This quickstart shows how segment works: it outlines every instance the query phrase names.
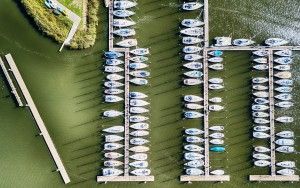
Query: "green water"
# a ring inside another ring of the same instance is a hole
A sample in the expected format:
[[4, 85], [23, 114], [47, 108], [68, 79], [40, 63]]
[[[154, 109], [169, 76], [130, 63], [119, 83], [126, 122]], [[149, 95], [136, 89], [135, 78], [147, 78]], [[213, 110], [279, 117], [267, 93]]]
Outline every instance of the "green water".
[[[103, 62], [100, 55], [107, 47], [107, 13], [102, 4], [99, 14], [100, 20], [96, 45], [90, 49], [82, 51], [74, 51], [64, 50], [62, 54], [57, 52], [59, 45], [41, 35], [22, 11], [16, 0], [2, 0], [0, 4], [0, 54], [12, 53], [14, 58], [63, 160], [72, 181], [69, 185], [64, 185], [58, 173], [42, 138], [37, 136], [38, 130], [28, 110], [24, 108], [17, 108], [2, 75], [0, 82], [0, 127], [0, 167], [0, 187], [38, 187], [160, 187], [254, 187], [299, 187], [300, 183], [250, 183], [247, 179], [249, 174], [267, 174], [268, 170], [259, 170], [251, 165], [251, 148], [256, 142], [251, 139], [251, 118], [249, 112], [251, 92], [250, 81], [252, 75], [261, 73], [251, 72], [250, 54], [235, 52], [225, 53], [225, 71], [219, 73], [210, 71], [210, 75], [222, 75], [225, 79], [226, 90], [221, 92], [211, 92], [210, 96], [223, 96], [226, 109], [224, 113], [212, 112], [209, 120], [213, 123], [223, 123], [226, 127], [227, 154], [212, 155], [211, 160], [213, 168], [224, 167], [231, 176], [231, 181], [223, 184], [209, 183], [195, 183], [188, 185], [179, 182], [179, 177], [182, 173], [182, 127], [202, 127], [202, 122], [192, 120], [186, 121], [181, 120], [182, 106], [181, 98], [183, 94], [201, 94], [201, 89], [194, 87], [181, 87], [182, 71], [178, 31], [178, 24], [181, 19], [187, 17], [196, 17], [196, 13], [183, 13], [179, 11], [180, 0], [140, 0], [137, 14], [133, 19], [138, 20], [137, 35], [140, 46], [151, 47], [151, 73], [150, 86], [142, 88], [151, 97], [151, 168], [156, 180], [152, 183], [145, 184], [131, 183], [110, 183], [106, 185], [96, 183], [95, 179], [101, 168], [102, 154], [100, 149], [101, 143], [101, 129], [112, 123], [102, 119], [99, 115], [105, 109], [111, 109], [112, 105], [103, 104], [102, 89], [104, 75], [100, 72]], [[214, 0], [210, 5], [210, 17], [211, 39], [215, 36], [230, 35], [237, 37], [256, 37], [255, 40], [261, 41], [268, 36], [281, 36], [291, 40], [293, 44], [299, 43], [299, 18], [298, 11], [300, 3], [295, 0]], [[286, 113], [294, 115], [296, 122], [291, 126], [300, 136], [298, 112], [299, 71], [300, 63], [295, 60], [294, 71], [295, 78], [294, 99], [297, 105]], [[287, 159], [299, 159], [299, 155], [281, 156]], [[298, 139], [296, 149], [300, 149]], [[279, 131], [283, 126], [277, 126]]]

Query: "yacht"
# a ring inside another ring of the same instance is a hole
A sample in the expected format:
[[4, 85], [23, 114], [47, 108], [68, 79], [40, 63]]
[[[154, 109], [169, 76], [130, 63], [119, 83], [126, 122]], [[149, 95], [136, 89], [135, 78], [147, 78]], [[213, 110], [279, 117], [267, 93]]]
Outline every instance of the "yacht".
[[276, 136], [278, 136], [284, 138], [293, 138], [294, 136], [294, 132], [292, 131], [282, 131], [277, 133], [276, 132]]
[[184, 101], [189, 102], [191, 102], [196, 103], [194, 102], [199, 102], [203, 101], [203, 98], [199, 96], [193, 95], [186, 95], [183, 97]]
[[201, 55], [195, 54], [187, 54], [185, 55], [184, 56], [184, 60], [191, 61], [195, 61], [199, 60], [203, 58]]
[[257, 64], [259, 65], [254, 65], [253, 68], [257, 70], [268, 70], [268, 65], [264, 64]]
[[258, 92], [254, 92], [253, 95], [259, 98], [268, 98], [269, 97], [269, 93], [264, 91], [260, 91]]
[[184, 158], [187, 160], [193, 161], [194, 160], [199, 160], [205, 157], [204, 155], [194, 152], [186, 152], [188, 153], [184, 153]]
[[277, 65], [273, 67], [275, 70], [283, 71], [287, 71], [291, 70], [291, 66], [289, 65]]
[[128, 9], [136, 6], [137, 4], [137, 3], [132, 1], [126, 0], [115, 0], [113, 6], [114, 4], [114, 9]]
[[138, 116], [130, 116], [129, 121], [135, 123], [143, 122], [148, 120], [149, 118], [144, 116], [140, 116], [136, 115]]
[[149, 131], [141, 130], [138, 130], [130, 132], [131, 137], [132, 136], [139, 137], [148, 136], [149, 135]]
[[121, 89], [111, 88], [109, 89], [105, 89], [104, 92], [106, 94], [115, 95], [120, 94], [124, 92], [125, 91]]
[[135, 39], [126, 39], [124, 40], [123, 40], [119, 42], [116, 43], [116, 45], [123, 47], [128, 48], [132, 47], [137, 46], [137, 40]]
[[129, 158], [135, 160], [139, 161], [143, 161], [148, 159], [148, 155], [145, 153], [138, 153], [136, 154], [130, 155]]
[[209, 110], [212, 111], [220, 111], [224, 109], [224, 107], [220, 105], [209, 105]]
[[118, 176], [124, 173], [123, 172], [123, 171], [118, 169], [112, 168], [106, 168], [102, 169], [102, 172], [103, 176]]
[[137, 145], [143, 145], [149, 142], [149, 141], [143, 138], [134, 138], [130, 139], [130, 144]]
[[187, 46], [183, 47], [182, 51], [185, 53], [190, 53], [188, 54], [192, 53], [190, 54], [195, 53], [196, 53], [200, 52], [203, 48], [202, 47], [194, 46]]
[[254, 146], [254, 151], [261, 153], [266, 153], [271, 151], [272, 150], [268, 148], [263, 146], [256, 146], [255, 148]]
[[223, 61], [223, 58], [221, 57], [211, 57], [213, 58], [209, 58], [208, 61], [211, 62], [215, 63], [219, 63]]
[[294, 153], [295, 152], [295, 148], [291, 146], [281, 146], [275, 149], [277, 150], [275, 151], [288, 154], [289, 153]]
[[149, 169], [136, 169], [130, 172], [130, 173], [137, 176], [149, 176], [151, 172], [151, 170]]
[[292, 92], [293, 88], [292, 87], [284, 86], [282, 87], [277, 87], [276, 86], [275, 91], [283, 93], [288, 93]]
[[264, 118], [269, 117], [269, 113], [261, 112], [252, 112], [252, 116], [256, 118]]
[[252, 130], [261, 132], [268, 131], [270, 130], [270, 127], [264, 126], [256, 126], [252, 128], [254, 129]]
[[113, 34], [116, 35], [123, 37], [128, 37], [133, 36], [137, 33], [136, 32], [134, 29], [128, 28], [121, 28], [123, 29], [118, 29], [113, 31]]
[[284, 50], [282, 50], [274, 52], [275, 55], [284, 57], [288, 57], [292, 56], [292, 50], [286, 49]]
[[132, 76], [140, 78], [145, 78], [150, 76], [150, 72], [142, 70], [137, 70], [135, 71], [131, 71], [128, 73]]
[[213, 90], [217, 90], [224, 89], [224, 85], [218, 84], [209, 84], [208, 88], [209, 86], [209, 89]]
[[191, 143], [200, 143], [204, 142], [204, 139], [196, 136], [187, 136], [186, 138], [186, 142]]
[[186, 174], [192, 176], [197, 176], [205, 174], [204, 173], [204, 171], [197, 168], [189, 168], [187, 169], [186, 170]]
[[267, 90], [268, 90], [268, 86], [261, 85], [257, 84], [253, 84], [252, 87], [254, 90], [262, 91]]
[[266, 104], [270, 103], [268, 102], [270, 101], [264, 98], [256, 98], [255, 97], [254, 102], [261, 105]]
[[233, 40], [233, 45], [238, 46], [248, 46], [254, 44], [255, 42], [249, 39], [237, 39]]
[[217, 152], [224, 152], [225, 150], [225, 148], [221, 146], [214, 146], [210, 148], [210, 151]]
[[130, 127], [130, 128], [138, 130], [148, 130], [149, 128], [149, 124], [147, 123], [133, 123], [135, 124], [131, 124]]
[[113, 81], [117, 81], [123, 79], [124, 79], [124, 77], [118, 74], [108, 74], [106, 77], [107, 79]]
[[116, 66], [105, 66], [105, 67], [104, 71], [108, 73], [115, 73], [122, 72], [125, 70], [123, 68]]
[[274, 98], [284, 101], [288, 101], [292, 99], [292, 95], [287, 93], [281, 93], [283, 94], [275, 95]]
[[212, 78], [208, 80], [210, 83], [215, 84], [222, 84], [223, 83], [223, 79], [221, 78]]
[[214, 38], [215, 42], [214, 46], [231, 46], [231, 44], [232, 38], [230, 37], [216, 37]]
[[219, 57], [223, 55], [223, 51], [219, 50], [215, 50], [213, 51], [209, 51], [208, 54], [215, 57]]
[[194, 110], [202, 109], [205, 107], [199, 104], [193, 103], [187, 103], [189, 104], [185, 104], [185, 106], [187, 109]]
[[209, 142], [214, 145], [220, 145], [224, 144], [224, 140], [220, 139], [211, 139]]
[[256, 160], [258, 161], [254, 161], [254, 165], [260, 167], [265, 167], [270, 166], [271, 162], [266, 160]]
[[113, 13], [113, 15], [120, 18], [124, 18], [129, 17], [135, 14], [135, 12], [127, 10], [114, 10]]
[[292, 169], [280, 169], [282, 170], [278, 170], [277, 173], [278, 174], [280, 174], [286, 176], [291, 176], [295, 174], [295, 171]]
[[203, 5], [203, 4], [196, 2], [184, 2], [182, 6], [182, 9], [185, 10], [189, 11], [199, 9], [204, 6]]
[[224, 175], [225, 173], [225, 171], [220, 169], [216, 170], [214, 170], [210, 172], [210, 174], [215, 175]]
[[203, 27], [192, 27], [194, 28], [190, 28], [182, 29], [180, 32], [180, 33], [185, 35], [195, 37], [202, 36], [204, 34]]
[[294, 140], [292, 139], [279, 139], [275, 141], [276, 144], [282, 146], [290, 146], [294, 145]]
[[113, 26], [116, 27], [121, 27], [119, 28], [123, 27], [127, 27], [135, 25], [136, 23], [133, 21], [128, 20], [124, 19], [113, 19]]
[[129, 60], [137, 63], [140, 63], [148, 61], [148, 57], [142, 56], [133, 56], [135, 57], [130, 57]]
[[137, 168], [147, 168], [148, 166], [148, 162], [146, 161], [135, 161], [130, 163], [129, 162], [129, 166], [131, 166]]
[[186, 111], [188, 112], [184, 112], [184, 117], [188, 119], [192, 119], [199, 118], [205, 116], [203, 114], [195, 111]]
[[257, 77], [252, 79], [252, 83], [256, 84], [260, 84], [268, 82], [268, 78], [262, 77]]
[[188, 151], [195, 152], [200, 152], [204, 151], [204, 148], [197, 145], [191, 144], [187, 144], [189, 145], [184, 145], [184, 149]]
[[204, 41], [205, 40], [195, 37], [183, 37], [182, 39], [182, 43], [188, 45], [198, 44], [199, 43]]
[[203, 74], [201, 71], [193, 70], [194, 71], [189, 71], [184, 73], [185, 76], [193, 78], [200, 78], [204, 75]]
[[198, 85], [203, 83], [203, 80], [198, 79], [194, 79], [190, 78], [188, 79], [184, 79], [183, 81], [184, 85], [193, 86], [194, 85]]
[[208, 66], [210, 69], [217, 70], [223, 70], [224, 68], [223, 64], [219, 63], [215, 63], [217, 64], [212, 64]]
[[276, 84], [283, 86], [292, 86], [293, 84], [293, 80], [287, 79], [282, 79], [274, 81]]
[[149, 112], [149, 110], [145, 108], [141, 107], [130, 107], [130, 113], [136, 114], [140, 114]]
[[191, 160], [193, 161], [189, 161], [184, 164], [184, 165], [189, 167], [196, 168], [204, 166], [204, 161], [202, 160]]
[[213, 126], [209, 127], [209, 130], [216, 131], [223, 131], [224, 130], [224, 126], [215, 125], [217, 126]]
[[136, 48], [138, 49], [131, 50], [130, 53], [136, 55], [143, 56], [144, 55], [148, 55], [149, 53], [149, 49], [147, 48]]
[[274, 59], [274, 62], [282, 65], [289, 65], [293, 63], [293, 59], [290, 57], [282, 57]]
[[291, 72], [285, 71], [281, 72], [279, 72], [274, 74], [274, 76], [280, 79], [288, 79], [292, 77], [292, 76]]
[[204, 131], [196, 128], [189, 128], [185, 129], [185, 134], [190, 135], [199, 135], [204, 133]]
[[119, 149], [123, 147], [124, 146], [118, 143], [105, 143], [104, 146], [104, 150], [113, 151]]
[[272, 158], [268, 155], [260, 153], [254, 153], [253, 156], [253, 158], [260, 160], [268, 160]]
[[189, 63], [185, 63], [183, 66], [189, 69], [196, 70], [202, 69], [203, 66], [202, 63], [198, 62], [191, 62]]
[[265, 139], [266, 138], [270, 138], [270, 135], [266, 133], [262, 132], [253, 132], [253, 136], [254, 138]]
[[123, 115], [123, 112], [115, 110], [108, 110], [104, 112], [103, 111], [103, 115], [106, 117], [117, 117]]
[[268, 62], [267, 58], [262, 58], [264, 57], [260, 58], [254, 58], [253, 61], [260, 64], [267, 64]]
[[283, 101], [281, 102], [275, 103], [275, 106], [283, 108], [289, 108], [293, 106], [293, 102], [287, 101]]
[[109, 161], [104, 161], [104, 166], [107, 167], [117, 167], [123, 165], [123, 162], [115, 160], [107, 160]]
[[262, 118], [254, 118], [254, 123], [259, 124], [266, 124], [270, 123], [270, 121], [266, 119]]
[[129, 150], [133, 152], [140, 153], [144, 153], [149, 151], [149, 147], [145, 146], [133, 146], [135, 147], [131, 147]]
[[132, 78], [134, 79], [130, 79], [130, 82], [137, 85], [147, 85], [148, 84], [148, 80], [143, 78]]
[[124, 100], [124, 99], [118, 96], [114, 95], [105, 95], [105, 102], [113, 103], [118, 102]]
[[114, 159], [116, 159], [124, 156], [125, 155], [115, 152], [108, 152], [104, 154], [105, 158]]
[[266, 40], [265, 39], [265, 44], [267, 44], [269, 46], [278, 46], [285, 45], [289, 42], [288, 41], [280, 38], [270, 38]]
[[114, 51], [108, 51], [104, 53], [104, 56], [109, 59], [114, 59], [124, 56], [122, 53]]
[[130, 106], [139, 107], [146, 106], [150, 104], [149, 102], [139, 99], [131, 99], [130, 102]]
[[222, 133], [216, 132], [211, 134], [210, 133], [209, 137], [216, 139], [224, 138], [224, 134]]
[[268, 51], [264, 50], [259, 50], [251, 52], [254, 53], [252, 54], [260, 57], [262, 57], [268, 56]]
[[295, 168], [296, 166], [295, 162], [293, 161], [280, 161], [282, 162], [277, 162], [276, 165], [277, 166], [285, 168]]
[[106, 128], [102, 130], [103, 132], [112, 133], [120, 133], [124, 132], [124, 126], [114, 126], [112, 127]]
[[141, 92], [129, 92], [129, 97], [133, 99], [143, 99], [149, 97], [147, 95]]
[[129, 66], [131, 69], [143, 69], [147, 67], [148, 67], [148, 65], [144, 63], [130, 63]]
[[220, 97], [212, 97], [214, 98], [210, 98], [209, 101], [209, 102], [216, 103], [221, 103], [222, 102], [222, 98]]
[[119, 65], [124, 64], [124, 61], [117, 59], [106, 59], [106, 65], [111, 66], [115, 66]]
[[197, 19], [183, 19], [181, 23], [181, 25], [186, 26], [184, 27], [189, 27], [193, 28], [191, 27], [196, 27], [204, 25], [204, 22], [201, 21]]

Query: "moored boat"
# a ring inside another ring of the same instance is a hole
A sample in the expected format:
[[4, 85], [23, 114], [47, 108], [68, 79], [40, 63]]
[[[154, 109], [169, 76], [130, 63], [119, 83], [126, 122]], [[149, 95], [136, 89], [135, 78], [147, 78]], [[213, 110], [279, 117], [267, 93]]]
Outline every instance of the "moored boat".
[[181, 25], [185, 26], [186, 27], [196, 27], [204, 25], [204, 22], [201, 21], [197, 19], [184, 19], [181, 21]]
[[204, 131], [196, 128], [189, 128], [185, 129], [185, 134], [190, 135], [199, 135], [204, 133]]
[[195, 111], [186, 111], [188, 112], [184, 112], [184, 117], [188, 119], [193, 119], [203, 117], [203, 114]]
[[270, 38], [266, 40], [265, 39], [265, 44], [267, 44], [269, 46], [279, 46], [284, 45], [288, 43], [288, 41], [280, 38]]
[[258, 161], [254, 161], [254, 165], [259, 167], [263, 167], [270, 166], [271, 162], [270, 164], [270, 161], [264, 160], [256, 160]]
[[126, 47], [127, 48], [137, 46], [137, 40], [135, 39], [126, 39], [124, 40], [123, 40], [119, 42], [118, 42], [115, 44], [122, 47]]
[[264, 50], [256, 50], [258, 51], [253, 51], [252, 53], [257, 56], [264, 57], [268, 55], [268, 51]]
[[199, 44], [197, 43], [203, 42], [203, 39], [195, 37], [183, 37], [182, 39], [182, 43], [188, 45]]
[[150, 72], [143, 70], [134, 70], [136, 71], [131, 71], [128, 73], [132, 76], [140, 78], [145, 78], [150, 76]]
[[216, 103], [221, 103], [222, 102], [222, 98], [220, 97], [212, 97], [214, 98], [210, 98], [209, 101], [209, 102]]
[[247, 46], [251, 45], [255, 43], [253, 40], [247, 39], [236, 39], [234, 40], [233, 41], [233, 45], [238, 46]]
[[118, 29], [113, 31], [113, 34], [116, 35], [123, 37], [127, 37], [134, 36], [136, 33], [134, 29], [128, 28], [121, 28], [123, 29]]
[[128, 9], [136, 6], [137, 4], [137, 3], [132, 1], [126, 0], [115, 0], [113, 6], [114, 4], [114, 8], [117, 9]]
[[190, 28], [182, 29], [180, 32], [180, 33], [185, 35], [194, 37], [201, 36], [203, 35], [204, 31], [203, 32], [203, 27], [192, 27], [194, 28]]
[[284, 57], [288, 57], [292, 56], [292, 50], [286, 49], [284, 50], [282, 50], [274, 52], [274, 54], [280, 56]]
[[277, 147], [276, 150], [277, 152], [286, 153], [294, 153], [295, 152], [295, 148], [291, 146], [279, 146], [281, 147]]
[[201, 55], [195, 54], [187, 54], [185, 55], [184, 56], [184, 60], [191, 61], [195, 61], [199, 60], [203, 58]]
[[111, 88], [109, 89], [105, 89], [104, 92], [106, 94], [115, 95], [120, 94], [124, 92], [124, 90], [115, 88]]
[[119, 28], [123, 27], [127, 27], [137, 24], [133, 21], [132, 21], [124, 19], [114, 19], [113, 22], [113, 26], [116, 27], [121, 27]]
[[182, 5], [182, 9], [185, 10], [189, 11], [199, 9], [204, 6], [203, 5], [203, 4], [196, 2], [184, 2]]
[[268, 148], [263, 146], [256, 146], [255, 148], [254, 146], [254, 151], [261, 153], [266, 153], [272, 151]]
[[224, 69], [224, 65], [220, 63], [215, 63], [217, 64], [212, 64], [208, 66], [210, 69], [217, 70], [223, 70]]
[[116, 159], [124, 156], [125, 155], [115, 152], [108, 152], [104, 154], [104, 157], [111, 159]]
[[282, 146], [291, 146], [295, 144], [293, 143], [295, 143], [293, 139], [279, 139], [275, 141], [276, 144]]
[[148, 151], [149, 151], [149, 147], [145, 146], [135, 146], [128, 149], [130, 150], [130, 151], [138, 153], [144, 153]]
[[199, 102], [203, 101], [203, 98], [199, 96], [193, 95], [186, 95], [183, 97], [184, 101], [189, 102]]
[[131, 124], [130, 127], [130, 128], [138, 130], [145, 130], [149, 129], [149, 124], [147, 123], [133, 123], [135, 124]]
[[117, 117], [123, 115], [123, 112], [115, 110], [106, 110], [108, 111], [104, 111], [103, 114], [105, 117]]
[[114, 126], [101, 130], [108, 133], [120, 133], [124, 132], [124, 126]]
[[112, 168], [106, 168], [102, 169], [102, 175], [105, 176], [118, 176], [124, 173], [123, 172], [123, 171], [118, 169]]
[[198, 62], [191, 62], [189, 63], [185, 63], [183, 66], [189, 69], [196, 70], [202, 69], [203, 66], [202, 63]]
[[136, 48], [138, 49], [131, 50], [130, 53], [136, 55], [143, 56], [144, 55], [148, 55], [149, 53], [149, 49], [147, 48]]
[[183, 81], [184, 85], [190, 85], [188, 86], [198, 85], [203, 83], [203, 80], [199, 79], [189, 78], [188, 79], [184, 79]]

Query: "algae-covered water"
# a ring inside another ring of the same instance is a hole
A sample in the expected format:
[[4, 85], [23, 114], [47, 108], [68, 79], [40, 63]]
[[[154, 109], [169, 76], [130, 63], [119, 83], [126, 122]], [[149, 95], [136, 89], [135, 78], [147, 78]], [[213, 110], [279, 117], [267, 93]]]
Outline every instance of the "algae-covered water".
[[[180, 19], [196, 17], [197, 13], [184, 13], [179, 10], [180, 0], [140, 0], [136, 15], [132, 18], [137, 21], [137, 37], [141, 47], [151, 47], [151, 74], [150, 85], [142, 88], [150, 96], [151, 102], [151, 159], [150, 163], [155, 182], [146, 184], [132, 183], [121, 183], [97, 184], [95, 180], [100, 171], [102, 158], [101, 145], [101, 129], [112, 123], [100, 118], [100, 112], [113, 106], [103, 103], [103, 86], [104, 75], [101, 71], [103, 63], [101, 56], [102, 52], [107, 49], [107, 12], [101, 1], [100, 20], [96, 45], [91, 49], [80, 51], [65, 50], [58, 54], [59, 45], [42, 35], [25, 15], [17, 0], [1, 0], [0, 5], [0, 56], [8, 53], [12, 54], [53, 139], [71, 177], [72, 182], [68, 185], [64, 185], [42, 138], [38, 135], [38, 130], [27, 108], [17, 108], [2, 74], [0, 81], [0, 117], [1, 121], [0, 142], [0, 187], [26, 188], [55, 187], [159, 187], [238, 187], [299, 187], [300, 183], [250, 183], [247, 179], [250, 174], [268, 174], [268, 169], [262, 170], [253, 167], [251, 156], [252, 147], [256, 142], [251, 139], [251, 118], [249, 108], [251, 104], [251, 89], [250, 80], [252, 75], [264, 74], [251, 71], [250, 54], [246, 52], [225, 52], [225, 72], [209, 72], [210, 76], [221, 75], [225, 80], [226, 89], [221, 92], [211, 92], [210, 96], [223, 96], [226, 109], [223, 113], [211, 113], [210, 119], [211, 123], [223, 123], [226, 127], [226, 153], [211, 156], [212, 168], [225, 168], [227, 173], [231, 175], [231, 181], [226, 183], [194, 183], [189, 185], [179, 182], [179, 176], [183, 173], [182, 148], [183, 141], [182, 136], [183, 127], [201, 127], [203, 122], [182, 120], [182, 94], [201, 94], [201, 87], [181, 87], [182, 71], [180, 39], [178, 35]], [[299, 12], [300, 2], [293, 0], [215, 0], [210, 2], [210, 39], [215, 36], [252, 37], [259, 42], [270, 36], [289, 38], [294, 46], [300, 42], [299, 27]], [[284, 128], [295, 130], [300, 135], [299, 124], [299, 76], [300, 62], [295, 54], [296, 60], [292, 70], [295, 77], [294, 99], [296, 106], [285, 113], [295, 116], [295, 123]], [[298, 160], [300, 155], [278, 156], [281, 158]], [[298, 139], [295, 147], [300, 151]], [[277, 124], [278, 131], [283, 127]]]

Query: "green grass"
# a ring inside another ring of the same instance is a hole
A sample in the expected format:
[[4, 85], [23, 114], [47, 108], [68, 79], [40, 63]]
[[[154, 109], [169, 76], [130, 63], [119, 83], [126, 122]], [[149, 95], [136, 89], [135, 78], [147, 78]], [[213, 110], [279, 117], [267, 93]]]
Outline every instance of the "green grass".
[[78, 5], [73, 3], [74, 0], [58, 0], [59, 2], [68, 8], [79, 16], [82, 17], [82, 7], [83, 9], [82, 4], [82, 0], [81, 2], [81, 6]]

